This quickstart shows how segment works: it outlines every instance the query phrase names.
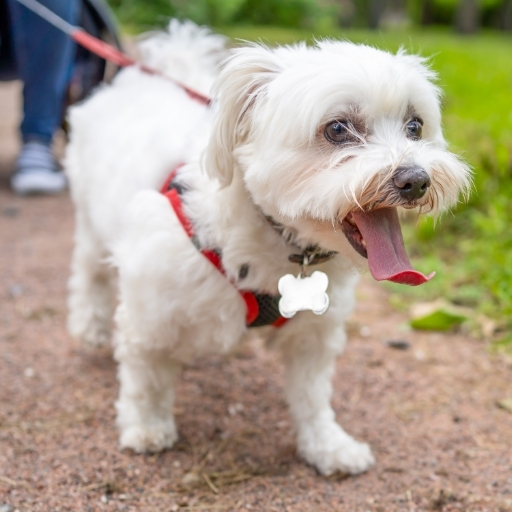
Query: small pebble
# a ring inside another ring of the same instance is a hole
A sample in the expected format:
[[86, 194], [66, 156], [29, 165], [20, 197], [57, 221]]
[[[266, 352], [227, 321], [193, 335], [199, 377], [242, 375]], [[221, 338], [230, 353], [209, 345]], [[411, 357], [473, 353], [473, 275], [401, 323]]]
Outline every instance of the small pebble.
[[196, 472], [190, 472], [185, 474], [182, 478], [182, 484], [185, 485], [189, 485], [194, 484], [200, 481], [200, 479]]
[[32, 367], [27, 367], [26, 369], [25, 367], [24, 373], [25, 377], [30, 378], [34, 377], [35, 373], [35, 372]]
[[419, 361], [423, 361], [426, 359], [426, 355], [424, 351], [420, 349], [414, 351], [414, 355], [415, 359]]
[[361, 326], [359, 332], [361, 337], [370, 337], [371, 335], [371, 328], [365, 325], [363, 326]]
[[[4, 208], [3, 211], [4, 216], [13, 218], [17, 216], [20, 212], [20, 210], [18, 207], [14, 206], [8, 206]], [[0, 508], [0, 512], [2, 512], [1, 510]]]
[[497, 404], [498, 407], [510, 413], [512, 413], [512, 397], [510, 398], [506, 398], [498, 401]]
[[243, 411], [243, 405], [240, 403], [236, 403], [236, 404], [228, 406], [228, 411], [229, 415], [233, 416], [237, 414], [238, 413]]
[[14, 509], [11, 505], [7, 504], [1, 504], [0, 507], [0, 512], [13, 512], [14, 510]]
[[386, 343], [387, 346], [394, 349], [399, 350], [408, 350], [410, 347], [410, 342], [409, 342], [405, 340], [388, 340]]
[[24, 289], [22, 285], [18, 283], [15, 283], [10, 286], [8, 290], [8, 294], [10, 298], [14, 298], [18, 297], [23, 294]]

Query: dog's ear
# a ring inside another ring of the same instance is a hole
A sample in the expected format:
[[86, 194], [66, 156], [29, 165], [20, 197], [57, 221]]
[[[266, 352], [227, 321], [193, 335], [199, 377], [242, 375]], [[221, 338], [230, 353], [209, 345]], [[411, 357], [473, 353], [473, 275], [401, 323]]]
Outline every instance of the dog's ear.
[[279, 60], [275, 53], [262, 45], [255, 45], [234, 50], [232, 54], [226, 61], [213, 89], [217, 109], [208, 146], [205, 152], [204, 166], [210, 177], [219, 179], [222, 186], [227, 186], [231, 183], [236, 162], [233, 152], [238, 144], [243, 141], [246, 137], [251, 127], [252, 113], [259, 98], [263, 96], [269, 83], [275, 78], [282, 68]]

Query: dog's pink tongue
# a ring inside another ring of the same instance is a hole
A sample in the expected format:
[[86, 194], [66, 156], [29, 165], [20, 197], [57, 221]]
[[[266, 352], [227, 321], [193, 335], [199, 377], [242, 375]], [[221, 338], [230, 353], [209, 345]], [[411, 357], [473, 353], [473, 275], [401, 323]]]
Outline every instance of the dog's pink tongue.
[[386, 208], [367, 212], [362, 211], [353, 213], [354, 219], [366, 243], [370, 273], [377, 281], [388, 280], [397, 283], [415, 286], [425, 283], [434, 277], [435, 271], [426, 276], [418, 271], [414, 270], [408, 258], [404, 244], [396, 208]]

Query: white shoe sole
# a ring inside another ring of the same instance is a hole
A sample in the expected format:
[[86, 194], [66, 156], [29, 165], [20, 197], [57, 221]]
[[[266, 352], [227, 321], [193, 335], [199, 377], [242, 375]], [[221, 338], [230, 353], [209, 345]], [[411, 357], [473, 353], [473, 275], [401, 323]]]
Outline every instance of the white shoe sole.
[[66, 189], [67, 183], [66, 178], [62, 172], [54, 172], [46, 170], [32, 170], [30, 171], [18, 172], [11, 177], [11, 187], [18, 195], [43, 194], [54, 194], [62, 191]]

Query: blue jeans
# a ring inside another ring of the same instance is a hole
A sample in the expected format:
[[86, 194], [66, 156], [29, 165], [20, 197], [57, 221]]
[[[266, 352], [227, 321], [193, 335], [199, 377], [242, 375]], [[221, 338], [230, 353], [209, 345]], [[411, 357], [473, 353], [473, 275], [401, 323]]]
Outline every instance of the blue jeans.
[[[67, 87], [71, 74], [75, 53], [75, 45], [69, 37], [14, 0], [8, 0], [8, 4], [18, 77], [24, 82], [23, 95], [24, 116], [21, 126], [21, 131], [24, 142], [36, 140], [49, 144], [60, 125], [64, 108]], [[76, 25], [79, 12], [80, 0], [38, 0], [42, 4], [73, 25]]]

